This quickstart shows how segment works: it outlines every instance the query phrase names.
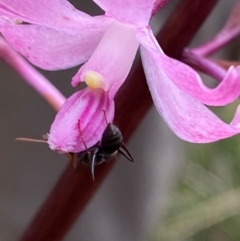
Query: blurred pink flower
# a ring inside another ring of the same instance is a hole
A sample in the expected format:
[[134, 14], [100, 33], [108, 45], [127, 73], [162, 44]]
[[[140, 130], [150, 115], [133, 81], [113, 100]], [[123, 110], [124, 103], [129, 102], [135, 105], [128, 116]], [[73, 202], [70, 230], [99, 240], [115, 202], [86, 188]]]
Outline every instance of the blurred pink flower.
[[[72, 85], [75, 86], [84, 81], [92, 89], [102, 88], [107, 94], [102, 93], [104, 99], [108, 97], [108, 102], [113, 99], [117, 91], [124, 81], [129, 72], [139, 46], [147, 81], [157, 110], [174, 133], [186, 141], [199, 143], [210, 142], [229, 137], [236, 134], [240, 131], [238, 110], [231, 124], [224, 123], [204, 105], [222, 106], [234, 101], [240, 94], [240, 67], [231, 67], [222, 81], [216, 89], [209, 89], [202, 82], [201, 78], [193, 69], [181, 62], [166, 56], [158, 44], [149, 26], [148, 26], [155, 0], [94, 0], [106, 13], [102, 16], [92, 17], [76, 9], [68, 2], [64, 0], [11, 0], [0, 0], [0, 30], [9, 43], [35, 65], [48, 70], [65, 69], [86, 62], [73, 78]], [[81, 104], [83, 94], [76, 93], [61, 110], [52, 126], [49, 137], [49, 143], [53, 143], [52, 139], [61, 138], [56, 132], [60, 132], [63, 124], [67, 135], [68, 127], [60, 122], [67, 123], [74, 120], [75, 133], [70, 134], [73, 138], [80, 138], [76, 136], [77, 130], [76, 125], [78, 118], [88, 120], [92, 112], [92, 106], [87, 107], [86, 103], [93, 105], [95, 97], [93, 93], [88, 89], [84, 91], [90, 95], [89, 100]], [[68, 147], [59, 145], [58, 150], [69, 151]], [[71, 111], [70, 118], [65, 115], [69, 107]], [[97, 108], [99, 117], [104, 106]], [[90, 138], [90, 134], [84, 133], [84, 138]], [[81, 150], [82, 146], [75, 149]], [[74, 143], [70, 146], [79, 145]], [[80, 110], [85, 106], [84, 111]], [[74, 107], [77, 102], [78, 107]], [[22, 22], [27, 24], [18, 24]]]

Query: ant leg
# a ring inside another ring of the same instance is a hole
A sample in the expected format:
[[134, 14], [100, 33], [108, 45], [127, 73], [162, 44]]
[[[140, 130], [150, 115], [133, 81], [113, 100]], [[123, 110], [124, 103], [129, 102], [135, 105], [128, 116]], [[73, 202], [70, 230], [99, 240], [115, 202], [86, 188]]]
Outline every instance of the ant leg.
[[75, 169], [76, 169], [77, 165], [77, 153], [66, 153], [67, 157], [68, 157], [72, 168]]
[[84, 145], [86, 150], [88, 151], [88, 149], [85, 141], [80, 127], [80, 121], [79, 119], [78, 124], [79, 132]]
[[134, 162], [134, 160], [130, 153], [127, 149], [127, 148], [123, 142], [122, 147], [119, 148], [118, 152], [131, 162]]
[[107, 111], [103, 110], [105, 120], [107, 125], [109, 124], [109, 123], [106, 116], [106, 112]]
[[[96, 162], [97, 154], [99, 150], [99, 148], [97, 148], [93, 151], [92, 156], [89, 155], [90, 158], [91, 156], [90, 163], [92, 178], [94, 181], [95, 179], [95, 174], [94, 174]], [[90, 154], [92, 153], [88, 153]]]

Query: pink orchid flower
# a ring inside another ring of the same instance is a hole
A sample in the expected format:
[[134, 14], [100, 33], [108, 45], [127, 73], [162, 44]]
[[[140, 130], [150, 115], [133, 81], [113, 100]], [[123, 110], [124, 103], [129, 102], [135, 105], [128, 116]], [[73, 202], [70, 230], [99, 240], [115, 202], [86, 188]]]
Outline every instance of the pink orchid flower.
[[199, 143], [206, 143], [229, 137], [240, 132], [240, 116], [238, 110], [230, 125], [222, 121], [204, 105], [221, 106], [231, 103], [240, 95], [240, 67], [231, 67], [219, 85], [213, 89], [207, 88], [202, 82], [201, 78], [193, 69], [181, 62], [166, 56], [157, 42], [148, 23], [156, 1], [159, 5], [166, 0], [94, 0], [106, 13], [102, 16], [92, 17], [76, 9], [68, 2], [64, 0], [10, 0], [0, 0], [0, 30], [9, 43], [32, 63], [42, 68], [50, 70], [65, 69], [86, 62], [73, 78], [71, 85], [75, 86], [84, 81], [90, 87], [85, 90], [76, 93], [68, 100], [56, 117], [49, 134], [49, 143], [51, 148], [64, 152], [77, 152], [84, 149], [80, 136], [81, 132], [89, 147], [99, 140], [105, 127], [102, 110], [106, 110], [108, 121], [112, 122], [114, 109], [112, 100], [119, 88], [125, 80], [129, 72], [139, 46], [147, 81], [155, 105], [159, 113], [174, 133], [184, 140]]

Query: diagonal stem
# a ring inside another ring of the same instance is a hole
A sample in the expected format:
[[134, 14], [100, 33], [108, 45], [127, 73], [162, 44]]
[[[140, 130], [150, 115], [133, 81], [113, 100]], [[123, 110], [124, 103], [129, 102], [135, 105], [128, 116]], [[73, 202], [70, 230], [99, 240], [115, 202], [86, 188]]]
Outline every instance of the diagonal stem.
[[22, 78], [25, 81], [37, 91], [55, 110], [59, 110], [59, 109], [65, 101], [65, 98], [55, 86], [54, 86], [41, 74], [28, 62], [18, 53], [1, 37], [0, 38], [0, 58], [12, 67]]
[[239, 0], [235, 1], [235, 2], [231, 12], [228, 18], [228, 19], [223, 27], [214, 37], [203, 44], [195, 48], [191, 49], [191, 51], [198, 55], [204, 56], [208, 56], [216, 52], [231, 42], [238, 37], [239, 37], [240, 33], [240, 2]]
[[192, 53], [193, 51], [196, 55], [207, 56], [208, 56], [216, 52], [227, 45], [228, 44], [235, 40], [240, 34], [240, 26], [238, 26], [233, 29], [224, 29], [218, 33], [215, 37], [202, 45], [192, 49]]
[[188, 45], [201, 25], [208, 16], [211, 11], [215, 5], [219, 0], [209, 0], [211, 1], [203, 0], [182, 0], [176, 7], [174, 12], [172, 13], [161, 31], [161, 34], [157, 36], [157, 40], [163, 48], [166, 54], [172, 57], [177, 59], [181, 59], [182, 52], [184, 48]]
[[[52, 191], [20, 239], [22, 241], [57, 241], [62, 240], [73, 224], [74, 222], [84, 209], [97, 190], [98, 188], [113, 166], [114, 162], [109, 162], [101, 164], [96, 170], [96, 181], [92, 181], [87, 168], [81, 166], [74, 171], [69, 167], [67, 167]], [[187, 45], [211, 10], [214, 6], [217, 0], [182, 0], [178, 5], [161, 31], [157, 36], [165, 52], [173, 57], [180, 57], [183, 50]], [[128, 140], [137, 127], [141, 120], [152, 105], [151, 97], [149, 93], [140, 61], [139, 60], [134, 65], [126, 83], [120, 90], [116, 98], [116, 115], [115, 122], [120, 126], [125, 139]]]

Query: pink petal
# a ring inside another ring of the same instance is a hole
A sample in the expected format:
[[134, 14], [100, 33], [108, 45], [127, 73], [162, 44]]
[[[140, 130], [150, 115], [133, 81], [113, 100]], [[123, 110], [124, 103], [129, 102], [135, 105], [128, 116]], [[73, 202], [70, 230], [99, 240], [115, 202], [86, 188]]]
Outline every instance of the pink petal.
[[90, 71], [98, 72], [103, 78], [103, 89], [109, 92], [109, 98], [113, 99], [115, 94], [119, 88], [125, 80], [130, 70], [138, 48], [139, 44], [136, 39], [135, 32], [135, 28], [131, 26], [120, 23], [116, 21], [111, 24], [107, 29], [98, 46], [90, 58], [88, 62], [81, 67], [77, 74], [73, 77], [72, 84], [74, 86], [78, 85], [81, 81], [85, 81], [84, 80], [83, 76]]
[[114, 18], [120, 21], [121, 22], [135, 25], [140, 26], [147, 26], [150, 19], [153, 8], [154, 2], [156, 1], [152, 0], [101, 0], [94, 0], [106, 13], [106, 15]]
[[46, 26], [51, 28], [64, 30], [68, 32], [74, 32], [79, 31], [84, 29], [87, 30], [91, 29], [94, 30], [98, 26], [98, 22], [102, 20], [102, 24], [108, 21], [107, 18], [103, 19], [93, 18], [86, 14], [78, 10], [66, 0], [26, 0], [22, 1], [18, 0], [0, 0], [0, 14], [1, 18], [15, 19], [30, 23], [34, 23], [40, 25]]
[[103, 132], [107, 124], [104, 115], [105, 110], [107, 121], [112, 122], [114, 115], [114, 102], [109, 100], [105, 92], [99, 89], [97, 90], [91, 90], [87, 88], [77, 92], [67, 99], [61, 109], [57, 114], [48, 135], [48, 143], [50, 148], [59, 152], [60, 153], [74, 152], [75, 153], [82, 151], [86, 149], [82, 139], [83, 137], [87, 147], [91, 147], [97, 143], [101, 138]]
[[145, 28], [138, 32], [137, 36], [139, 40], [144, 46], [153, 51], [159, 54], [158, 64], [161, 69], [176, 86], [183, 91], [187, 93], [196, 99], [205, 104], [215, 106], [223, 106], [232, 102], [237, 99], [240, 95], [240, 66], [235, 68], [234, 67], [230, 67], [225, 77], [217, 87], [213, 89], [211, 89], [204, 85], [201, 78], [197, 72], [187, 65], [177, 60], [171, 58], [165, 55], [158, 45], [151, 31], [151, 30]]
[[[162, 62], [162, 53], [160, 49], [157, 52], [156, 43], [150, 46], [141, 46], [141, 53], [145, 72], [154, 103], [159, 113], [175, 134], [184, 140], [191, 142], [202, 143], [206, 143], [215, 141], [235, 135], [240, 132], [240, 111], [239, 108], [231, 124], [229, 125], [222, 121], [206, 107], [194, 98], [177, 87], [172, 81], [171, 77], [163, 70], [159, 64]], [[176, 66], [172, 66], [173, 70]]]
[[0, 30], [6, 39], [14, 48], [28, 59], [32, 63], [44, 69], [51, 70], [66, 69], [80, 64], [86, 61], [91, 55], [94, 50], [97, 46], [105, 30], [105, 25], [97, 31], [82, 31], [82, 33], [76, 34], [70, 34], [66, 32], [56, 30], [36, 25], [13, 25], [11, 26], [0, 26]]
[[[174, 73], [168, 73], [173, 71], [167, 67], [171, 66], [162, 65], [164, 70], [176, 86], [182, 90], [206, 105], [219, 106], [223, 106], [232, 102], [237, 99], [240, 95], [240, 66], [236, 67], [230, 67], [225, 77], [217, 87], [213, 89], [206, 87], [200, 78], [194, 78], [190, 75], [195, 71], [188, 66], [184, 64], [180, 64], [180, 61], [171, 61], [173, 65], [176, 72], [174, 77]], [[168, 58], [172, 60], [174, 59]]]
[[60, 28], [66, 28], [66, 26], [71, 27], [71, 24], [75, 22], [75, 28], [77, 23], [80, 23], [81, 20], [88, 19], [89, 17], [88, 15], [75, 9], [73, 5], [71, 5], [68, 1], [64, 0], [34, 0], [36, 1], [28, 0], [21, 1], [17, 0], [11, 0], [11, 3], [7, 0], [0, 0], [0, 14], [4, 16], [13, 17], [27, 22], [34, 23], [51, 27], [55, 27], [60, 26]]

